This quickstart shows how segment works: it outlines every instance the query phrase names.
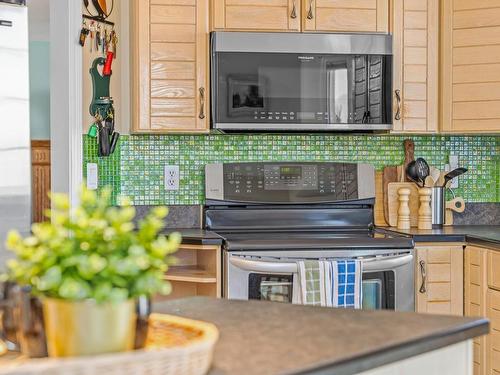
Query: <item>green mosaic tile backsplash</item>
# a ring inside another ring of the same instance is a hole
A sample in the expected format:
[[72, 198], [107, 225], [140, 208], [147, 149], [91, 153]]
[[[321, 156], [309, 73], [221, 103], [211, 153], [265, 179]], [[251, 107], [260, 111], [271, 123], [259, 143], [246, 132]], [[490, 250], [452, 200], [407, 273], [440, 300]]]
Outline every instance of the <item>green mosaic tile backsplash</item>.
[[[133, 135], [121, 137], [119, 146], [111, 158], [98, 158], [95, 140], [84, 136], [84, 162], [97, 162], [99, 166], [99, 186], [112, 185], [118, 204], [120, 196], [128, 196], [136, 205], [179, 204], [204, 204], [204, 165], [208, 163], [242, 161], [333, 161], [366, 162], [374, 164], [377, 169], [381, 169], [386, 165], [402, 164], [404, 156], [402, 144], [406, 136], [380, 135], [326, 135], [321, 134], [301, 135], [246, 134], [241, 135]], [[469, 172], [460, 178], [460, 186], [456, 193], [470, 202], [500, 202], [500, 136], [411, 136], [415, 143], [416, 157], [423, 157], [431, 164], [443, 170], [450, 152], [459, 156], [460, 165], [468, 168]], [[179, 191], [165, 191], [163, 171], [166, 164], [180, 165], [180, 187]]]

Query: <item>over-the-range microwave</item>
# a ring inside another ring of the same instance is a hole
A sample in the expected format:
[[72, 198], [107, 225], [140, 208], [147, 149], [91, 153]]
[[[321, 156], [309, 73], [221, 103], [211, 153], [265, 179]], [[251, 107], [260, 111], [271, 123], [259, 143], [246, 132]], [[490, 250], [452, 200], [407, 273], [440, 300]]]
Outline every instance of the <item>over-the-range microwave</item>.
[[392, 128], [392, 36], [385, 34], [342, 34], [213, 32], [211, 39], [212, 128], [224, 131], [361, 131], [387, 130]]

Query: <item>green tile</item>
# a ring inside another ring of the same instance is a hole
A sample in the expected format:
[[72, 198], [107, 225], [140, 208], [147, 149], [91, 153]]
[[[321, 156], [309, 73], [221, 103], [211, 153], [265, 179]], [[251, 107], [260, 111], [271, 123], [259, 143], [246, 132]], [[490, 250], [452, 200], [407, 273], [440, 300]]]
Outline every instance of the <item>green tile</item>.
[[[137, 205], [173, 204], [204, 204], [204, 165], [208, 163], [243, 161], [340, 161], [373, 163], [379, 171], [386, 165], [402, 164], [404, 158], [403, 143], [406, 136], [386, 135], [339, 135], [317, 134], [278, 135], [274, 134], [212, 135], [133, 135], [121, 137], [119, 146], [111, 158], [97, 158], [97, 146], [94, 139], [84, 136], [84, 162], [98, 162], [100, 186], [109, 185], [113, 187], [115, 201], [119, 201], [119, 196], [128, 196]], [[470, 202], [500, 202], [500, 136], [411, 136], [415, 143], [415, 153], [417, 157], [424, 157], [430, 164], [443, 169], [451, 152], [459, 156], [460, 164], [468, 168], [469, 172], [460, 178], [460, 188], [455, 192]], [[180, 190], [172, 192], [164, 190], [163, 167], [167, 164], [180, 165]]]

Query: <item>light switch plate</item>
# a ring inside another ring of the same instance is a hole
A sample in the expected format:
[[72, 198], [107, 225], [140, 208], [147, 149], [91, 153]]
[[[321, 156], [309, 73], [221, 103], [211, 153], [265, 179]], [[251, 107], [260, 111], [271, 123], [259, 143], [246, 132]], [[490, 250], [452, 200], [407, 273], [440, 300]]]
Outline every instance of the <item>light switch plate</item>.
[[[459, 159], [458, 155], [449, 154], [449, 160], [450, 170], [453, 170], [459, 167]], [[459, 184], [459, 182], [458, 178], [456, 178], [451, 181], [451, 188], [455, 189], [458, 188]]]
[[179, 185], [180, 175], [179, 166], [175, 165], [166, 165], [164, 169], [165, 173], [164, 179], [165, 183], [165, 190], [174, 191], [179, 190]]
[[98, 189], [98, 165], [95, 163], [87, 163], [87, 189], [91, 190], [95, 190]]

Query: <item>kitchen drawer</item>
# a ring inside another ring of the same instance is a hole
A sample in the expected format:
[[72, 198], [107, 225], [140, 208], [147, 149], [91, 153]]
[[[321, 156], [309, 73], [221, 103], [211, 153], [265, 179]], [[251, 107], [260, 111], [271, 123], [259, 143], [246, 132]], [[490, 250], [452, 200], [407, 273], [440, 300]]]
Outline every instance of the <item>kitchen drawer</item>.
[[495, 289], [500, 290], [500, 252], [495, 251], [491, 250], [492, 251], [488, 251], [488, 287]]

